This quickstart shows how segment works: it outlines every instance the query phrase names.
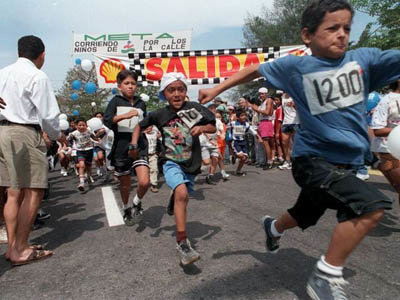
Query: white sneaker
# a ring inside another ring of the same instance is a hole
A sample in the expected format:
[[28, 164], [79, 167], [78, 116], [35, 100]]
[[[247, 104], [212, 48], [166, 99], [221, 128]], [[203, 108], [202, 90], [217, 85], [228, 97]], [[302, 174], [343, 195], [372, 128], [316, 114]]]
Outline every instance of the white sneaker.
[[289, 170], [291, 169], [291, 165], [290, 162], [286, 161], [280, 166], [277, 167], [281, 170], [286, 170], [284, 169]]
[[370, 175], [368, 174], [364, 174], [358, 173], [357, 172], [356, 177], [364, 181], [368, 180], [370, 177]]
[[63, 177], [69, 176], [68, 175], [68, 174], [67, 170], [63, 167], [62, 166], [60, 173]]
[[223, 170], [221, 172], [223, 180], [224, 179], [229, 179], [230, 177], [230, 175], [225, 172], [227, 171]]

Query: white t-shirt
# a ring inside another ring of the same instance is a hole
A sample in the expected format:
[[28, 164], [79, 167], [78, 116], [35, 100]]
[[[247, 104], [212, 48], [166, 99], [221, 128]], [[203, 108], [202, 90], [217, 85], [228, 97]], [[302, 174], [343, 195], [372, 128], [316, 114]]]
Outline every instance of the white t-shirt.
[[287, 105], [289, 104], [294, 104], [293, 99], [289, 97], [288, 98], [282, 97], [282, 106], [284, 115], [284, 119], [282, 124], [285, 125], [298, 124], [297, 114], [296, 109], [292, 106]]
[[[400, 94], [391, 92], [382, 99], [377, 106], [372, 116], [371, 127], [373, 129], [381, 129], [386, 127], [390, 127], [392, 128], [398, 126], [400, 123]], [[371, 151], [376, 152], [388, 153], [387, 144], [387, 137], [375, 137], [371, 145]]]
[[89, 129], [82, 133], [80, 131], [76, 130], [69, 134], [70, 135], [66, 139], [71, 140], [75, 141], [76, 150], [81, 151], [85, 151], [93, 149], [93, 141], [91, 138], [92, 133]]

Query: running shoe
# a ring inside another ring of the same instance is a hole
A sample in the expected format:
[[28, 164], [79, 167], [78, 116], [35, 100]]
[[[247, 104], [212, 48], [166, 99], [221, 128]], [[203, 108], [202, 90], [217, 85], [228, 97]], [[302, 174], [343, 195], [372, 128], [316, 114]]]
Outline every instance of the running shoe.
[[159, 190], [156, 185], [151, 185], [150, 190], [152, 191], [150, 192], [157, 193], [158, 193]]
[[328, 300], [346, 300], [348, 299], [344, 291], [343, 286], [349, 283], [340, 276], [334, 276], [325, 273], [315, 268], [308, 281], [307, 286], [307, 294], [314, 300], [321, 300], [319, 299]]
[[284, 169], [289, 170], [291, 169], [291, 163], [287, 161], [286, 161], [280, 166], [277, 167], [281, 170], [286, 170]]
[[85, 186], [84, 182], [80, 182], [78, 185], [78, 190], [82, 192], [86, 191], [85, 190]]
[[266, 247], [269, 252], [274, 254], [278, 252], [279, 250], [279, 238], [274, 237], [271, 231], [271, 227], [272, 223], [275, 219], [269, 216], [263, 216], [262, 221], [263, 226], [266, 236]]
[[142, 204], [141, 202], [137, 205], [133, 204], [133, 209], [132, 217], [135, 224], [140, 223], [142, 221], [143, 217], [143, 211]]
[[246, 176], [246, 173], [242, 171], [235, 171], [235, 175], [241, 177]]
[[212, 180], [212, 175], [208, 174], [205, 178], [206, 183], [210, 185], [215, 185], [215, 184]]
[[42, 221], [50, 218], [51, 216], [51, 214], [47, 212], [40, 208], [38, 211], [36, 218], [38, 220]]
[[179, 253], [181, 259], [180, 261], [183, 266], [185, 266], [193, 263], [200, 259], [200, 257], [199, 253], [192, 248], [189, 240], [186, 237], [186, 239], [176, 244], [176, 247]]
[[230, 177], [230, 175], [225, 172], [227, 171], [223, 170], [221, 172], [223, 180], [228, 180]]
[[273, 164], [267, 163], [263, 168], [263, 170], [269, 170], [273, 168]]
[[175, 192], [171, 191], [169, 198], [167, 209], [167, 214], [171, 216], [174, 215], [174, 193]]
[[124, 208], [124, 212], [123, 219], [124, 221], [127, 226], [131, 226], [135, 225], [135, 223], [132, 216], [132, 208], [130, 207], [125, 209]]

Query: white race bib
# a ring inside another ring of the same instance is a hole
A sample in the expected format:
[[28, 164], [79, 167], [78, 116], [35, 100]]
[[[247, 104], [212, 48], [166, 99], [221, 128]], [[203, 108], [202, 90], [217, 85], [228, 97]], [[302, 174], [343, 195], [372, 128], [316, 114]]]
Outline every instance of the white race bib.
[[143, 112], [141, 109], [130, 107], [118, 106], [117, 109], [117, 115], [121, 115], [129, 112], [133, 110], [137, 110], [138, 112], [138, 116], [135, 116], [129, 119], [125, 119], [119, 122], [118, 123], [118, 132], [127, 132], [132, 133], [136, 125], [142, 120], [143, 120]]
[[190, 129], [196, 125], [202, 118], [202, 117], [201, 113], [196, 110], [195, 108], [193, 108], [186, 110], [182, 110], [178, 112], [177, 113], [177, 114], [179, 117], [189, 129]]
[[364, 100], [364, 83], [362, 77], [362, 70], [359, 64], [355, 62], [349, 62], [339, 69], [327, 71], [311, 73], [303, 75], [303, 84], [310, 111], [312, 115], [316, 115], [351, 106]]

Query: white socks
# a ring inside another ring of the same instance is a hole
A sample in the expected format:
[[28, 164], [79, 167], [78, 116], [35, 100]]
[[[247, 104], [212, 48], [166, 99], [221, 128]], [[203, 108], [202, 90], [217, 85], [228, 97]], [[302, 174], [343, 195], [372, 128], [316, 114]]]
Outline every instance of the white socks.
[[123, 208], [124, 210], [130, 208], [129, 203], [125, 204], [123, 202]]
[[142, 200], [138, 197], [137, 193], [133, 199], [133, 203], [134, 205], [138, 205], [141, 201]]
[[273, 236], [278, 238], [282, 236], [283, 234], [284, 233], [279, 233], [276, 228], [275, 225], [276, 220], [274, 220], [271, 224], [271, 232], [273, 235]]
[[325, 257], [323, 254], [320, 259], [317, 263], [317, 269], [318, 269], [323, 272], [333, 276], [342, 276], [343, 267], [332, 266], [325, 261]]

